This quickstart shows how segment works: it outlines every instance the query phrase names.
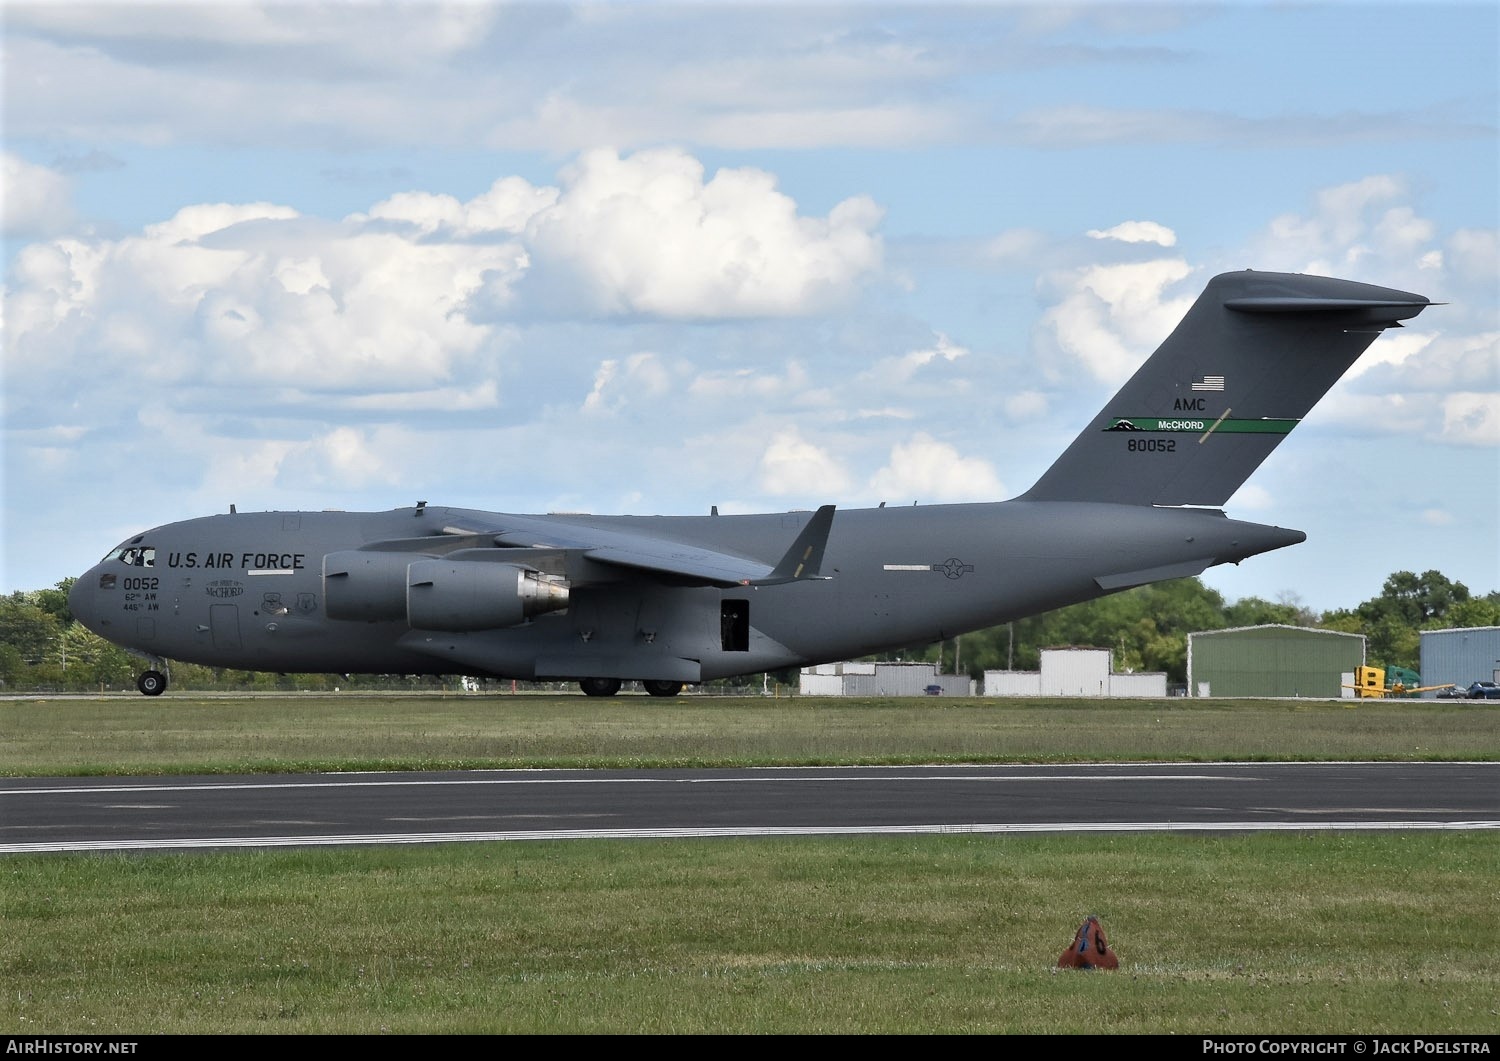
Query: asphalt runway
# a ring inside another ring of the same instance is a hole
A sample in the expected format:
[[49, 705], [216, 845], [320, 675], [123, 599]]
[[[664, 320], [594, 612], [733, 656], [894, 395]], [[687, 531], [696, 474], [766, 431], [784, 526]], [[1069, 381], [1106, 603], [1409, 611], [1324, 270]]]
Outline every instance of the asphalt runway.
[[1251, 764], [1186, 764], [649, 770], [536, 770], [250, 776], [0, 779], [0, 854], [493, 841], [593, 838], [932, 833], [1500, 829], [1500, 763], [1255, 763]]

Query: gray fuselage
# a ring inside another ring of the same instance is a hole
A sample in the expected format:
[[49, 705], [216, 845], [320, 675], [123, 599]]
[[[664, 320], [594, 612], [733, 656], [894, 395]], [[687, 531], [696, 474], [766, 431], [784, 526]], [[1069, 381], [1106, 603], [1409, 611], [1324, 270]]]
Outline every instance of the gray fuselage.
[[[76, 617], [102, 636], [148, 655], [218, 666], [283, 672], [455, 673], [524, 679], [597, 677], [697, 681], [851, 657], [934, 641], [1159, 579], [1189, 574], [1303, 540], [1300, 532], [1230, 520], [1216, 511], [1080, 502], [1004, 502], [839, 511], [828, 536], [820, 578], [770, 585], [711, 586], [574, 559], [558, 578], [569, 586], [567, 607], [495, 629], [423, 630], [404, 617], [367, 620], [330, 618], [324, 556], [400, 542], [401, 563], [452, 554], [470, 543], [451, 528], [505, 520], [501, 514], [428, 507], [377, 513], [257, 513], [217, 515], [162, 526], [134, 538], [80, 578], [70, 600]], [[686, 517], [523, 516], [573, 531], [607, 529], [774, 563], [811, 517], [802, 511], [763, 515]], [[488, 555], [535, 561], [535, 551], [491, 548]]]

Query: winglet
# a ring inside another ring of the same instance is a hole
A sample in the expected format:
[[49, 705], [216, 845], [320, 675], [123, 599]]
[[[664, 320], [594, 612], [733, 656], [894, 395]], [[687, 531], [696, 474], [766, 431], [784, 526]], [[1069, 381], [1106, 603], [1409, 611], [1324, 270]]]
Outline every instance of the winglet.
[[767, 578], [753, 580], [749, 584], [758, 586], [773, 585], [802, 580], [823, 579], [832, 577], [819, 574], [836, 507], [831, 504], [819, 507]]

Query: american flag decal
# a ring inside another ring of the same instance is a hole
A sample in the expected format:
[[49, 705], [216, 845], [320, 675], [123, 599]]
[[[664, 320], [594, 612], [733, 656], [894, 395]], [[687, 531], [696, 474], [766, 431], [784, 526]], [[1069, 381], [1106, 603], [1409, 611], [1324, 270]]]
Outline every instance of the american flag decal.
[[1223, 391], [1225, 387], [1225, 377], [1221, 375], [1207, 375], [1200, 381], [1191, 384], [1191, 391]]

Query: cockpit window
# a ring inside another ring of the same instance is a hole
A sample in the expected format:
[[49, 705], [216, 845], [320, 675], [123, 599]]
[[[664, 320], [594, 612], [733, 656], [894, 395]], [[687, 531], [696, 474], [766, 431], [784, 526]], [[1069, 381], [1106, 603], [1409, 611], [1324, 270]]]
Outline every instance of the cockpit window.
[[122, 546], [117, 548], [104, 558], [105, 562], [116, 559], [128, 566], [154, 568], [156, 551], [154, 547], [146, 546]]

